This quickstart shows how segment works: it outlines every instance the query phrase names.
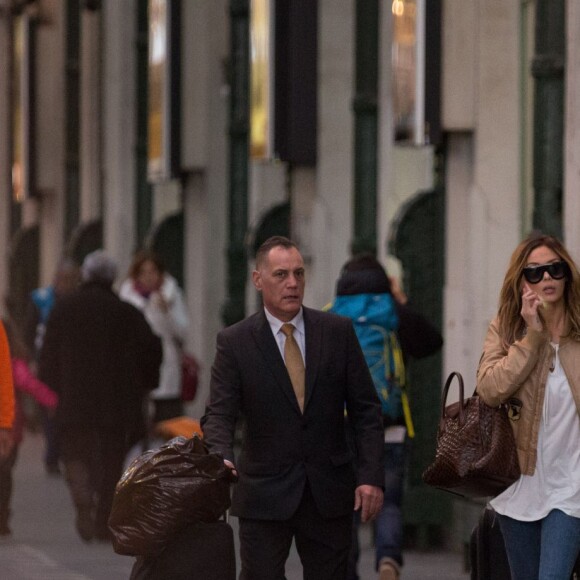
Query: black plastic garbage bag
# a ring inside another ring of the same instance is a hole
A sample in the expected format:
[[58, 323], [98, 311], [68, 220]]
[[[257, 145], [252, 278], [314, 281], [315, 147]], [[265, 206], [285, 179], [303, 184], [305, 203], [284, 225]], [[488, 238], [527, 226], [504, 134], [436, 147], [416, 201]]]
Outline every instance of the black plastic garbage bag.
[[177, 437], [157, 449], [145, 452], [131, 463], [117, 484], [108, 524], [113, 536], [113, 548], [117, 554], [154, 556], [163, 550], [183, 527], [196, 522], [216, 522], [230, 506], [229, 484], [232, 480], [231, 472], [224, 464], [220, 454], [209, 454], [200, 437], [196, 435], [192, 438]]

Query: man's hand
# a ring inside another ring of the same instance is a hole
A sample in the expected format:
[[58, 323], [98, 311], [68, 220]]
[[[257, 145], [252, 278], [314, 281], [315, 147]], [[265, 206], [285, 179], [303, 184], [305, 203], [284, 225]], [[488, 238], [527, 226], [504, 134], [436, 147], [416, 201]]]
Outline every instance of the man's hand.
[[361, 509], [361, 521], [364, 523], [374, 518], [381, 510], [383, 503], [383, 492], [381, 488], [369, 485], [361, 485], [355, 489], [355, 500], [354, 511]]
[[231, 461], [224, 459], [224, 463], [229, 470], [230, 470], [231, 474], [232, 481], [236, 482], [238, 479], [238, 473], [236, 469], [234, 464]]
[[0, 428], [0, 458], [4, 458], [7, 457], [11, 450], [13, 445], [13, 441], [12, 432], [10, 429]]

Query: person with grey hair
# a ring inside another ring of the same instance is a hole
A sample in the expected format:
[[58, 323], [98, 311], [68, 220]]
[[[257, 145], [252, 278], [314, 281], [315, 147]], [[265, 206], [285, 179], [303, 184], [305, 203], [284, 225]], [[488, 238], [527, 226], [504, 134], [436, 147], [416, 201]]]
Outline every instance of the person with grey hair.
[[111, 539], [107, 524], [116, 484], [122, 474], [124, 460], [128, 451], [145, 433], [143, 401], [149, 391], [157, 386], [162, 355], [161, 343], [139, 310], [119, 298], [112, 289], [117, 270], [116, 263], [104, 252], [100, 250], [87, 255], [81, 268], [83, 282], [78, 290], [56, 303], [47, 324], [45, 339], [39, 362], [39, 377], [59, 394], [59, 403], [55, 415], [56, 431], [67, 482], [76, 511], [76, 528], [81, 538], [87, 542], [93, 539], [107, 541]]
[[114, 260], [107, 255], [103, 250], [97, 250], [85, 256], [81, 269], [81, 274], [83, 282], [100, 282], [112, 286], [117, 276], [117, 266]]

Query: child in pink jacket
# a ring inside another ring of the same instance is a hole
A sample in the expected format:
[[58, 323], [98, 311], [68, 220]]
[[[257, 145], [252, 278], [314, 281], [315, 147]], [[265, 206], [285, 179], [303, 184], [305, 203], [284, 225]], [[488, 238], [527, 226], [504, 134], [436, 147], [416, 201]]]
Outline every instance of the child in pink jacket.
[[22, 441], [24, 428], [24, 416], [20, 399], [25, 393], [31, 396], [41, 405], [52, 411], [57, 407], [58, 395], [46, 385], [35, 377], [28, 364], [29, 358], [27, 350], [11, 322], [3, 320], [10, 348], [13, 379], [15, 394], [15, 414], [12, 432], [13, 445], [9, 455], [0, 461], [0, 536], [5, 536], [11, 533], [8, 523], [10, 515], [10, 505], [13, 482], [13, 469], [16, 462], [19, 445]]

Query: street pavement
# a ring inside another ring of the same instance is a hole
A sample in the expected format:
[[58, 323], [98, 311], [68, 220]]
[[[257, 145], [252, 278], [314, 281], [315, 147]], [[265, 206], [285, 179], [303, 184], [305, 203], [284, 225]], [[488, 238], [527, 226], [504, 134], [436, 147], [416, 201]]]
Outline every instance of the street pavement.
[[[43, 439], [40, 435], [27, 433], [20, 450], [16, 468], [12, 506], [13, 514], [11, 522], [12, 537], [0, 539], [0, 580], [128, 580], [133, 563], [133, 558], [116, 554], [110, 545], [101, 543], [85, 543], [77, 536], [74, 526], [74, 512], [64, 478], [46, 475], [42, 462]], [[470, 575], [464, 571], [462, 555], [453, 553], [441, 552], [406, 552], [406, 563], [401, 580], [467, 580]], [[361, 535], [362, 559], [359, 573], [362, 580], [376, 579], [370, 531], [365, 525]], [[300, 580], [302, 576], [298, 556], [293, 548], [287, 566], [287, 580]], [[231, 518], [232, 527], [236, 528], [237, 518]], [[192, 572], [192, 580], [204, 580], [197, 577]]]

